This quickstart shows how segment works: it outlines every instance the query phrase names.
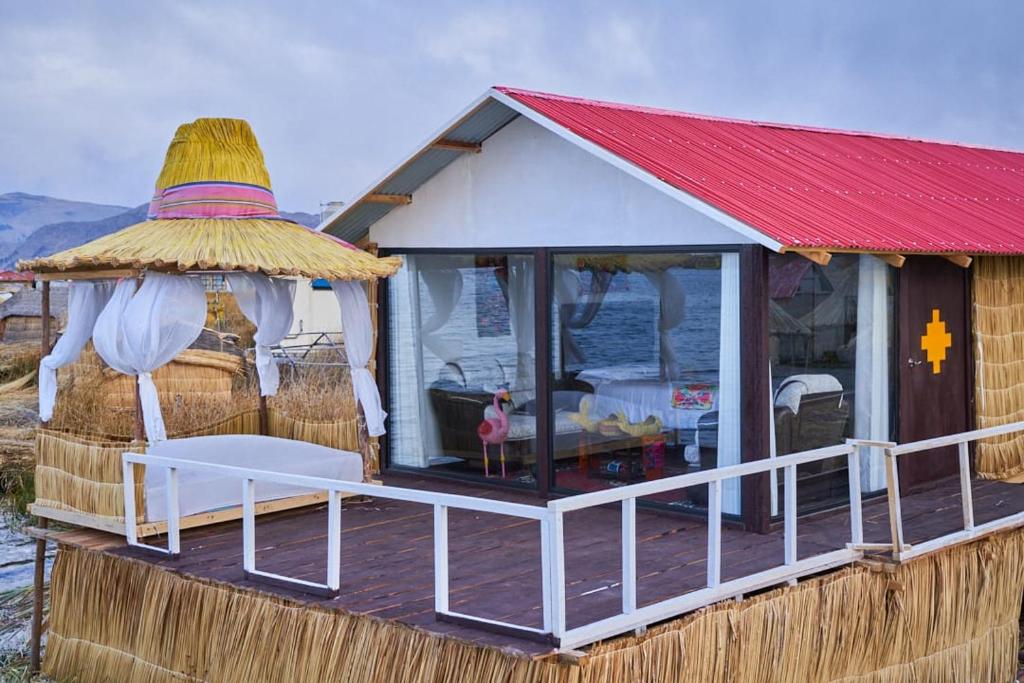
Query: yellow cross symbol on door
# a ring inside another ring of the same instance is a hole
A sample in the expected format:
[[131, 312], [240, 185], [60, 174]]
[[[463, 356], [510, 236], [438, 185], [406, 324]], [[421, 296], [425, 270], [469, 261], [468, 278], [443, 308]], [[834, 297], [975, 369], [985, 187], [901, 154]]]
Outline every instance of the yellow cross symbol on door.
[[927, 361], [932, 363], [933, 374], [940, 374], [942, 361], [946, 360], [947, 350], [952, 346], [952, 336], [946, 329], [945, 322], [940, 319], [940, 309], [932, 309], [932, 320], [926, 325], [926, 334], [921, 337], [921, 349], [926, 352]]

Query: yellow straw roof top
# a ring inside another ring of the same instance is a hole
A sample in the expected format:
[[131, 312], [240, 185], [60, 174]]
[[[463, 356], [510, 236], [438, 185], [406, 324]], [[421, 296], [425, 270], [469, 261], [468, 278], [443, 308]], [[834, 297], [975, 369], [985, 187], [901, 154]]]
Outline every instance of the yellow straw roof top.
[[288, 221], [259, 219], [166, 219], [145, 221], [85, 244], [48, 257], [19, 262], [19, 267], [39, 273], [61, 271], [69, 272], [128, 268], [167, 271], [238, 271], [261, 272], [267, 275], [285, 275], [342, 280], [369, 280], [393, 275], [402, 265], [398, 257], [379, 258], [352, 246], [339, 244], [330, 236]]
[[17, 268], [42, 273], [65, 272], [69, 273], [125, 269], [149, 269], [174, 272], [201, 271], [241, 271], [342, 280], [368, 280], [393, 275], [402, 264], [399, 258], [379, 258], [333, 237], [280, 218], [261, 151], [248, 122], [236, 119], [200, 119], [179, 127], [169, 147], [149, 212], [149, 219], [77, 247], [53, 255], [19, 262]]

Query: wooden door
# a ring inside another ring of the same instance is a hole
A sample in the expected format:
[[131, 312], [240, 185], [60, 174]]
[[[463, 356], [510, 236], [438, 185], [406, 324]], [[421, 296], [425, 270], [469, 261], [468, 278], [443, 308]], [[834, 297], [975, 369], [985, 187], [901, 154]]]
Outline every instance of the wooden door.
[[[899, 387], [899, 442], [904, 443], [969, 430], [970, 390], [968, 354], [970, 347], [966, 279], [968, 271], [940, 257], [910, 256], [898, 273], [898, 307], [897, 311]], [[902, 457], [899, 462], [901, 487], [913, 486], [957, 472], [957, 449], [950, 447]]]

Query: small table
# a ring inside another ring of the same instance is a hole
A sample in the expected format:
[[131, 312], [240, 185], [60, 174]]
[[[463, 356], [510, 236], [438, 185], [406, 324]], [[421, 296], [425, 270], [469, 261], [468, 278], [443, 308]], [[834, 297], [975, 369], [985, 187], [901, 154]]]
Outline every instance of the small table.
[[[664, 477], [664, 465], [666, 440], [663, 434], [644, 436], [633, 436], [620, 431], [614, 434], [604, 434], [582, 431], [580, 435], [578, 461], [578, 470], [591, 477], [620, 480], [629, 483], [660, 478]], [[615, 469], [602, 468], [610, 462], [619, 461], [619, 467]]]

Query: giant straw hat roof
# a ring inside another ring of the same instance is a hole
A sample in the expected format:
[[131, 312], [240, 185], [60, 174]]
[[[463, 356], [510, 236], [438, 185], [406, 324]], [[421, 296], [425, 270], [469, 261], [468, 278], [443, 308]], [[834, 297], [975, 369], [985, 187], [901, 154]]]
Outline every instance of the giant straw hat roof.
[[42, 273], [99, 271], [116, 269], [148, 269], [168, 272], [209, 271], [241, 271], [342, 280], [370, 280], [394, 274], [402, 263], [399, 258], [379, 258], [331, 236], [280, 218], [261, 151], [248, 122], [236, 119], [208, 118], [179, 126], [169, 147], [149, 212], [149, 219], [80, 246], [45, 257], [18, 262], [18, 268]]

